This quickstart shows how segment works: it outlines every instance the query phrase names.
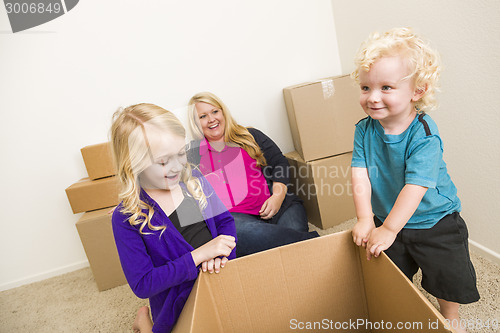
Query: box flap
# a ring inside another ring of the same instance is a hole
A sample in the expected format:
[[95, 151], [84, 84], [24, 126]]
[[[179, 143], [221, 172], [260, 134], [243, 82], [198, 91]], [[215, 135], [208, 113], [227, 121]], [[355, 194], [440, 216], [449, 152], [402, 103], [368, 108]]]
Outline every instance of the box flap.
[[333, 80], [339, 78], [345, 77], [349, 77], [349, 75], [345, 75], [340, 75], [329, 77], [324, 78], [317, 80], [305, 82], [286, 87], [282, 90], [286, 90], [287, 91], [302, 87], [314, 84], [321, 83], [326, 81]]
[[207, 280], [199, 277], [195, 283], [181, 314], [171, 333], [208, 332], [223, 332], [220, 320], [220, 316], [214, 302], [214, 297], [212, 291], [207, 285]]
[[[376, 323], [386, 322], [386, 332], [388, 323], [392, 323], [391, 332], [431, 332], [435, 333], [440, 332], [452, 332], [446, 329], [444, 319], [439, 312], [418, 289], [397, 267], [384, 253], [380, 256], [369, 261], [366, 258], [366, 251], [361, 247], [359, 253], [362, 267], [369, 314], [370, 322]], [[402, 329], [396, 329], [397, 322], [408, 326]], [[439, 327], [431, 327], [431, 324], [437, 324]], [[383, 330], [372, 330], [375, 331], [385, 331]]]

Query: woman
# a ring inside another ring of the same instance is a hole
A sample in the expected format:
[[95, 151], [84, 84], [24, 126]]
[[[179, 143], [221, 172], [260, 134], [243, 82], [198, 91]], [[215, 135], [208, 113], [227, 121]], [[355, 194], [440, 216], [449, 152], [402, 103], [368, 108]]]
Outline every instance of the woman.
[[222, 101], [212, 93], [204, 92], [193, 95], [188, 106], [190, 130], [194, 139], [188, 153], [188, 158], [192, 164], [199, 165], [200, 170], [210, 183], [235, 220], [238, 240], [236, 251], [238, 257], [318, 236], [316, 232], [309, 233], [306, 213], [300, 199], [291, 193], [287, 193], [288, 173], [289, 164], [276, 144], [262, 132], [253, 128], [246, 128], [237, 124]]

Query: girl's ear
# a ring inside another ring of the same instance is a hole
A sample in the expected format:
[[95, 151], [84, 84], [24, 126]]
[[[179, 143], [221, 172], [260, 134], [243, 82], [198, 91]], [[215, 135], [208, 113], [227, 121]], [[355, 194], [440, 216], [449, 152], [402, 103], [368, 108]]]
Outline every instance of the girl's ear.
[[412, 99], [413, 102], [417, 102], [426, 92], [428, 88], [428, 86], [426, 83], [425, 86], [421, 87], [416, 87]]

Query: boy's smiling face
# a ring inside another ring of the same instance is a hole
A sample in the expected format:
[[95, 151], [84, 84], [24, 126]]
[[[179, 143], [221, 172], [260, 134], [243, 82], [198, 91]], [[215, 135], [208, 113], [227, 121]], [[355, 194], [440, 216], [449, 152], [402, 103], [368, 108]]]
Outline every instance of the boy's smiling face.
[[407, 63], [402, 56], [385, 56], [375, 61], [371, 66], [369, 71], [360, 70], [359, 76], [361, 92], [360, 97], [360, 103], [366, 114], [372, 118], [378, 120], [385, 129], [390, 131], [395, 128], [396, 132], [402, 126], [409, 125], [415, 116], [416, 112], [414, 107], [414, 103], [423, 96], [424, 91], [420, 90], [416, 90], [412, 77], [406, 78], [410, 73]]

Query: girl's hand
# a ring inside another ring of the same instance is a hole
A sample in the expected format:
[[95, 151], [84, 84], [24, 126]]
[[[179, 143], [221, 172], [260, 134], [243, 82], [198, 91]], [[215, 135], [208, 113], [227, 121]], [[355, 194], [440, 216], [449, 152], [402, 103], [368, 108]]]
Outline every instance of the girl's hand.
[[222, 259], [218, 257], [211, 260], [202, 262], [201, 267], [201, 271], [205, 272], [208, 270], [209, 273], [213, 273], [215, 270], [215, 273], [219, 273], [221, 268], [223, 268], [227, 262], [228, 261], [227, 257], [223, 257]]
[[359, 219], [357, 223], [354, 226], [352, 230], [353, 240], [356, 245], [366, 247], [366, 243], [370, 234], [375, 227], [375, 225], [372, 218], [368, 219], [364, 219], [366, 220]]
[[[225, 257], [229, 256], [236, 245], [235, 239], [233, 236], [225, 235], [220, 235], [215, 238], [191, 252], [192, 257], [195, 264], [197, 266], [204, 262], [207, 262], [218, 257]], [[208, 269], [208, 262], [207, 267]], [[219, 265], [220, 268], [220, 262]]]
[[367, 259], [370, 260], [373, 256], [378, 257], [382, 251], [387, 250], [393, 243], [398, 233], [395, 233], [383, 225], [374, 229], [370, 234], [366, 247]]
[[279, 210], [283, 201], [280, 197], [273, 195], [265, 201], [261, 208], [259, 212], [261, 218], [265, 220], [271, 219]]

